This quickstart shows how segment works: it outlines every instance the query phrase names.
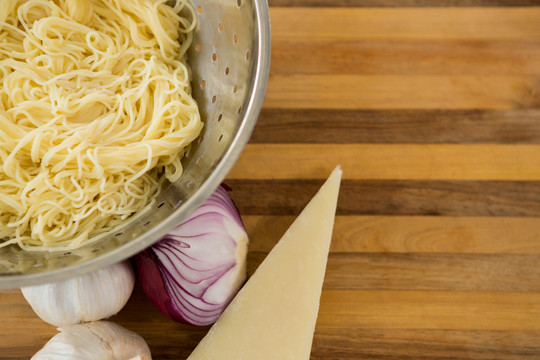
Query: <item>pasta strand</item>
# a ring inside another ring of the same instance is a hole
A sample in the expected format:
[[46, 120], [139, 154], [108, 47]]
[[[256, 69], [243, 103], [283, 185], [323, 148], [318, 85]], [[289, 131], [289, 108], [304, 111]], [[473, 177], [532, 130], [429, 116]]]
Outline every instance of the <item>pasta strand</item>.
[[25, 250], [46, 251], [73, 249], [95, 241], [125, 220], [151, 207], [165, 177], [174, 182], [181, 176], [182, 169], [180, 161], [191, 142], [197, 138], [203, 126], [196, 103], [191, 94], [189, 72], [184, 55], [192, 40], [192, 32], [196, 24], [196, 14], [188, 0], [178, 0], [170, 6], [165, 0], [1, 0], [0, 5], [0, 247], [15, 244]]

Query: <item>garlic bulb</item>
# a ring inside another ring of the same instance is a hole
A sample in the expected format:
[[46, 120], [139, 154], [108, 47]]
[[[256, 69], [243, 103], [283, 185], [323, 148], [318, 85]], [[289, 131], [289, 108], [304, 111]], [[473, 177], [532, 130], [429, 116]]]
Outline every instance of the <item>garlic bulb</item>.
[[46, 322], [57, 326], [61, 326], [103, 319], [116, 314], [124, 307], [132, 292], [135, 280], [133, 270], [130, 263], [126, 261], [81, 276], [62, 281], [41, 285], [26, 287], [21, 289], [24, 296], [38, 316]]
[[50, 339], [48, 343], [30, 359], [32, 360], [147, 360], [151, 360], [151, 354], [147, 344], [141, 336], [118, 325], [107, 321], [98, 321], [89, 323], [72, 325], [59, 328], [61, 332]]

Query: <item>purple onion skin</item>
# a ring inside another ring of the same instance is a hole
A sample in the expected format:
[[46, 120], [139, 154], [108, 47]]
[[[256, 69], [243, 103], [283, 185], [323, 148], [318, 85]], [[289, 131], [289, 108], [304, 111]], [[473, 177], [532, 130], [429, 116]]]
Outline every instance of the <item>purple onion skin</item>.
[[246, 278], [246, 262], [248, 238], [237, 208], [223, 184], [196, 210], [178, 226], [154, 245], [135, 256], [139, 281], [144, 292], [150, 301], [163, 313], [173, 320], [181, 323], [202, 326], [214, 323], [244, 283]]

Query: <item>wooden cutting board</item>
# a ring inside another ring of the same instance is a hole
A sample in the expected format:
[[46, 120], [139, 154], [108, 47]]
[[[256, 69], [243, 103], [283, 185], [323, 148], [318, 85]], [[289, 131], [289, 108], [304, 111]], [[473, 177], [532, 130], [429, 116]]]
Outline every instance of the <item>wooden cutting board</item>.
[[[255, 131], [228, 180], [252, 240], [248, 271], [254, 270], [337, 163], [342, 165], [344, 174], [332, 246], [311, 359], [540, 359], [540, 6], [540, 0], [440, 0], [270, 0], [273, 41], [271, 74], [265, 103]], [[174, 324], [153, 308], [137, 288], [126, 308], [112, 320], [142, 335], [148, 341], [155, 359], [185, 359], [208, 329]], [[57, 331], [37, 318], [17, 290], [0, 294], [0, 359], [28, 359]]]

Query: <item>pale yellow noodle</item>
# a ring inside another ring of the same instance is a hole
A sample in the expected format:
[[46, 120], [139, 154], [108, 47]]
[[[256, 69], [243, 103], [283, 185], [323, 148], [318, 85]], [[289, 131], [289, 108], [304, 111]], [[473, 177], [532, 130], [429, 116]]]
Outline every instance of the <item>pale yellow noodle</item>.
[[188, 0], [178, 0], [171, 6], [164, 0], [0, 0], [0, 247], [15, 243], [23, 249], [42, 251], [76, 248], [94, 241], [126, 219], [150, 207], [164, 177], [176, 181], [182, 174], [181, 159], [187, 147], [200, 133], [202, 126], [196, 103], [191, 96], [189, 72], [183, 57], [191, 42], [196, 20], [195, 12]]

